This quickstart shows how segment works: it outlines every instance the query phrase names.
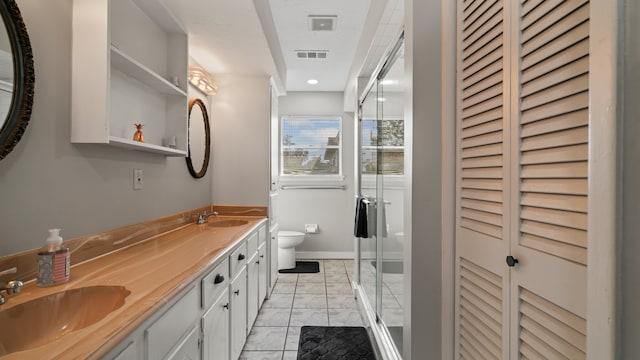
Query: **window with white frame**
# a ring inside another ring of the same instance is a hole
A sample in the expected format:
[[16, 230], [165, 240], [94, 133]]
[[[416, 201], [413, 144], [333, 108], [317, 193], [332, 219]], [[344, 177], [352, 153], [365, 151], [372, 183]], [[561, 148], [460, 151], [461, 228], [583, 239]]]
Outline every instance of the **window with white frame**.
[[281, 163], [280, 174], [285, 176], [294, 175], [342, 175], [342, 170], [342, 142], [341, 138], [342, 118], [338, 116], [332, 117], [292, 116], [286, 116], [281, 119], [280, 149]]
[[369, 174], [404, 175], [404, 120], [400, 119], [374, 120], [376, 119], [363, 119], [361, 123], [361, 174]]

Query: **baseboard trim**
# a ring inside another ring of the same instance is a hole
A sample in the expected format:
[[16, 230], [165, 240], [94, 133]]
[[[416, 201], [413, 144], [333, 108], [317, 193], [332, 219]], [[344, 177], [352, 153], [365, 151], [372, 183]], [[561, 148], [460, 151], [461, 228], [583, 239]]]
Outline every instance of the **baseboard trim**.
[[356, 258], [354, 252], [341, 252], [319, 251], [296, 251], [296, 259], [347, 259], [352, 260]]

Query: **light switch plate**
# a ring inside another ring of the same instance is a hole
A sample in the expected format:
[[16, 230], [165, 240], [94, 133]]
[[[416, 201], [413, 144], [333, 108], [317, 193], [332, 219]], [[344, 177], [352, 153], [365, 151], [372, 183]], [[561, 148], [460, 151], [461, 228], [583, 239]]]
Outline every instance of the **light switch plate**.
[[140, 169], [134, 169], [133, 174], [133, 186], [134, 190], [139, 190], [143, 189], [143, 185], [142, 170]]

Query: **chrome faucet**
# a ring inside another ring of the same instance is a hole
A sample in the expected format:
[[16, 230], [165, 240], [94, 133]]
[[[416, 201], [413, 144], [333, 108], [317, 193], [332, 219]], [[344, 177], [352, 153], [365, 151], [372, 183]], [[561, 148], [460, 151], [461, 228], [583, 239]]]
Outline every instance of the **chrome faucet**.
[[[6, 298], [2, 295], [1, 291], [5, 290], [8, 295], [19, 293], [23, 285], [21, 281], [14, 280], [12, 281], [0, 281], [0, 306], [6, 302]], [[0, 275], [11, 274], [17, 273], [17, 269], [18, 268], [14, 267], [3, 271], [0, 271]]]
[[214, 211], [211, 213], [207, 214], [206, 211], [202, 214], [198, 214], [198, 217], [197, 224], [202, 224], [206, 223], [206, 221], [210, 216], [214, 216], [214, 217], [219, 215], [218, 212]]

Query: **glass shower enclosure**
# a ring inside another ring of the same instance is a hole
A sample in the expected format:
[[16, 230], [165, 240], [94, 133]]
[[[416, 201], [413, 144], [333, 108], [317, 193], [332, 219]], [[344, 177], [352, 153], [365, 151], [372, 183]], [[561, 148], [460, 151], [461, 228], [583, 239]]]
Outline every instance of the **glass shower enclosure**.
[[404, 50], [402, 38], [395, 47], [370, 86], [360, 100], [359, 133], [359, 192], [367, 204], [368, 237], [360, 239], [359, 254], [360, 288], [366, 301], [378, 328], [394, 346], [397, 354], [402, 354], [403, 308], [403, 264], [404, 220], [403, 213], [404, 191], [404, 100], [403, 96]]

